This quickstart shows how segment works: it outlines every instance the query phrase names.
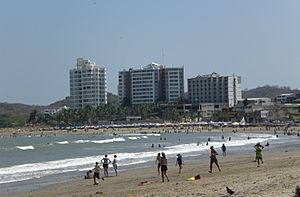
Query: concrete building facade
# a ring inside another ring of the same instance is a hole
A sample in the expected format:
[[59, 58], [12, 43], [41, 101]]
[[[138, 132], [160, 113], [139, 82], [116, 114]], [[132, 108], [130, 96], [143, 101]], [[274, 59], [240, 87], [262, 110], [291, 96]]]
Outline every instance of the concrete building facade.
[[277, 103], [291, 103], [292, 101], [297, 99], [297, 94], [293, 93], [288, 93], [284, 94], [281, 94], [275, 97], [276, 104]]
[[184, 92], [183, 75], [183, 68], [165, 68], [162, 64], [152, 63], [140, 69], [132, 69], [120, 71], [119, 74], [118, 90], [119, 102], [121, 104], [133, 105], [140, 104], [147, 104], [156, 103], [160, 101], [166, 101], [171, 103], [176, 101], [182, 96]]
[[131, 83], [130, 70], [128, 71], [124, 70], [119, 72], [118, 85], [118, 94], [119, 102], [120, 104], [129, 105], [131, 102]]
[[164, 71], [164, 81], [165, 97], [169, 103], [173, 103], [179, 100], [177, 99], [180, 98], [184, 92], [184, 75], [183, 68], [165, 68]]
[[217, 73], [213, 73], [209, 75], [198, 76], [193, 78], [188, 78], [188, 94], [189, 102], [193, 105], [199, 105], [205, 103], [212, 103], [216, 105], [231, 107], [237, 104], [238, 100], [241, 99], [241, 77], [236, 75], [228, 76], [221, 76]]
[[69, 70], [70, 84], [70, 92], [71, 108], [83, 108], [88, 105], [94, 107], [101, 105], [107, 104], [107, 89], [106, 72], [106, 68], [97, 68], [95, 62], [81, 58], [77, 58], [76, 68]]
[[271, 98], [268, 98], [264, 97], [266, 98], [252, 98], [242, 99], [238, 100], [238, 102], [234, 109], [235, 111], [239, 111], [239, 112], [243, 111], [246, 113], [251, 113], [257, 111], [262, 111], [267, 109], [271, 106], [275, 105], [274, 104], [271, 100]]

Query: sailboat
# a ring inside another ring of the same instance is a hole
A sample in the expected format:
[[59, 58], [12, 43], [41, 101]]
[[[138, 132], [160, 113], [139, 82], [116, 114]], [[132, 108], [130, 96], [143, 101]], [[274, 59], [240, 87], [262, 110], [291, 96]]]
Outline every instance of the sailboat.
[[242, 126], [246, 125], [246, 122], [244, 117], [243, 117], [240, 122], [233, 122], [232, 125], [235, 126]]
[[247, 124], [246, 123], [244, 116], [239, 123], [239, 125], [243, 126]]

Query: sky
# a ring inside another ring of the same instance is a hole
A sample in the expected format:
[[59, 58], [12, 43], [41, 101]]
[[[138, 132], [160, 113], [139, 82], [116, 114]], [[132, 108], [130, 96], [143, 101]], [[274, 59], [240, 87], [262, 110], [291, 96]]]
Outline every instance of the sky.
[[287, 86], [300, 89], [299, 75], [300, 71], [300, 0], [253, 0], [249, 1], [233, 0], [96, 0], [0, 0], [0, 102], [29, 104], [34, 105], [47, 105], [69, 96], [69, 70], [75, 68], [77, 58], [82, 57], [96, 62], [97, 66], [107, 68], [107, 75], [108, 91], [117, 94], [118, 71], [125, 69], [139, 68], [152, 62], [161, 63], [168, 67], [184, 67], [186, 86], [188, 78], [215, 72], [225, 76], [235, 74], [242, 77], [242, 89], [251, 89], [258, 86], [271, 85]]

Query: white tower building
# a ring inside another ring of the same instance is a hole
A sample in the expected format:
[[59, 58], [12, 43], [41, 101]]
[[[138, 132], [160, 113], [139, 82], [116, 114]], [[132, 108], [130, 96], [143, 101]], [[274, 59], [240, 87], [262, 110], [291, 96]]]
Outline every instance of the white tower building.
[[160, 101], [166, 101], [170, 103], [174, 103], [183, 95], [184, 91], [184, 86], [183, 67], [179, 68], [165, 68], [162, 64], [152, 63], [144, 67], [139, 69], [129, 69], [128, 71], [124, 70], [119, 72], [118, 95], [120, 104], [147, 104], [156, 103]]
[[70, 92], [71, 108], [82, 108], [88, 105], [94, 107], [101, 105], [107, 104], [107, 91], [106, 72], [106, 68], [97, 68], [95, 62], [81, 58], [77, 58], [76, 68], [69, 70], [70, 78]]

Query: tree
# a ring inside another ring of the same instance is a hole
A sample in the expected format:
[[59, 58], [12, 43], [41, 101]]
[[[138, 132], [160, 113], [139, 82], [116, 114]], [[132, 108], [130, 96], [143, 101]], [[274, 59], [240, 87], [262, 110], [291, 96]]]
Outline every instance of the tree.
[[0, 115], [0, 128], [15, 127], [17, 127], [24, 126], [25, 120], [26, 119], [22, 117], [18, 117], [6, 115]]
[[29, 119], [28, 117], [27, 123], [35, 124], [37, 119], [37, 110], [33, 110], [30, 114]]

